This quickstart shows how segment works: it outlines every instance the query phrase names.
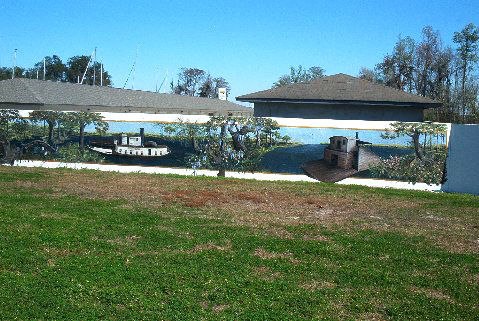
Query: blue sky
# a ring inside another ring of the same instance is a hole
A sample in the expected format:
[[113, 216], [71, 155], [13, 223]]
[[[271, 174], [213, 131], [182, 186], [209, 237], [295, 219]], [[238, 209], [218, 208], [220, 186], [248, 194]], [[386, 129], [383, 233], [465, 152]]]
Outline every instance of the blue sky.
[[446, 45], [452, 45], [452, 35], [471, 22], [479, 26], [479, 1], [421, 1], [417, 0], [407, 1], [234, 1], [72, 1], [0, 0], [0, 10], [2, 17], [0, 24], [0, 66], [12, 66], [13, 49], [18, 48], [17, 65], [29, 67], [46, 55], [57, 54], [65, 60], [74, 55], [89, 54], [98, 46], [98, 56], [112, 76], [115, 87], [122, 87], [132, 66], [138, 47], [138, 58], [135, 85], [135, 89], [154, 90], [157, 76], [162, 80], [168, 69], [170, 79], [182, 67], [196, 67], [208, 71], [214, 76], [222, 76], [228, 80], [232, 88], [229, 101], [236, 96], [269, 88], [283, 74], [287, 73], [290, 66], [322, 66], [328, 74], [345, 73], [355, 76], [362, 66], [373, 67], [386, 54], [391, 51], [399, 34], [419, 40], [422, 27], [428, 25], [439, 30]]

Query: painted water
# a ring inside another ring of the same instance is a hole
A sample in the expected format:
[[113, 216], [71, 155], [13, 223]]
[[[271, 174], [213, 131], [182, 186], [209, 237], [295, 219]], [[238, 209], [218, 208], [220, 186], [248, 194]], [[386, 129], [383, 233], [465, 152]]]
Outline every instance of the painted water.
[[[380, 145], [385, 144], [406, 146], [408, 143], [408, 137], [402, 137], [391, 140], [383, 140], [380, 135], [385, 133], [385, 131], [373, 130], [355, 130], [324, 128], [308, 128], [286, 127], [281, 127], [280, 132], [281, 136], [287, 136], [291, 137], [292, 141], [301, 144], [313, 144], [328, 143], [331, 136], [355, 136], [357, 131], [359, 134], [359, 138], [364, 141], [370, 142], [373, 144]], [[113, 133], [119, 133], [123, 132], [132, 133], [138, 133], [140, 128], [144, 128], [146, 134], [155, 135], [166, 135], [164, 129], [167, 125], [159, 123], [147, 122], [108, 122], [109, 126], [109, 131]], [[86, 128], [86, 132], [95, 132], [95, 127], [91, 125]]]
[[[301, 166], [305, 162], [322, 158], [330, 136], [355, 136], [357, 131], [361, 140], [375, 144], [368, 147], [381, 157], [387, 157], [391, 155], [401, 155], [414, 152], [411, 148], [406, 148], [409, 139], [403, 137], [392, 140], [385, 140], [380, 137], [385, 131], [369, 130], [351, 130], [324, 128], [304, 128], [282, 127], [280, 131], [281, 136], [289, 136], [296, 145], [284, 147], [279, 147], [264, 155], [261, 164], [261, 171], [267, 172], [280, 173], [303, 174]], [[163, 157], [152, 159], [123, 158], [116, 156], [107, 156], [108, 163], [152, 166], [175, 167], [187, 167], [186, 157], [194, 151], [187, 145], [177, 140], [154, 137], [147, 137], [147, 139], [170, 147], [171, 153]], [[146, 135], [166, 135], [164, 129], [166, 125], [156, 123], [134, 122], [109, 122], [109, 131], [113, 133], [139, 133], [140, 128], [145, 128]], [[89, 126], [85, 131], [94, 132], [94, 126]], [[93, 136], [86, 139], [93, 139]]]

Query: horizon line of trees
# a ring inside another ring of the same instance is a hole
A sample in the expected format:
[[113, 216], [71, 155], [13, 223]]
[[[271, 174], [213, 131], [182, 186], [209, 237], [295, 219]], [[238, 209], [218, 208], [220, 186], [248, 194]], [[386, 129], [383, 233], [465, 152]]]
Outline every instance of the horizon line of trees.
[[[99, 86], [101, 83], [101, 70], [103, 75], [103, 86], [111, 86], [113, 85], [111, 76], [99, 62], [89, 62], [91, 56], [79, 55], [70, 57], [65, 64], [58, 55], [53, 55], [51, 56], [46, 56], [40, 61], [34, 64], [34, 66], [30, 68], [26, 68], [18, 66], [15, 67], [15, 78], [25, 78], [55, 81], [77, 83], [81, 80], [86, 69], [87, 69], [83, 83], [90, 85], [94, 84]], [[13, 67], [0, 67], [0, 80], [12, 79], [12, 75]], [[44, 71], [44, 61], [45, 63], [45, 74]]]
[[479, 28], [470, 22], [460, 32], [455, 32], [452, 40], [456, 47], [452, 48], [443, 44], [439, 31], [434, 29], [430, 26], [425, 26], [422, 30], [422, 38], [417, 41], [408, 36], [404, 37], [400, 35], [391, 53], [387, 54], [373, 69], [362, 67], [359, 72], [359, 77], [377, 83], [381, 84], [407, 92], [430, 98], [441, 102], [444, 106], [426, 112], [426, 119], [438, 122], [463, 123], [479, 123], [479, 69], [478, 60]]

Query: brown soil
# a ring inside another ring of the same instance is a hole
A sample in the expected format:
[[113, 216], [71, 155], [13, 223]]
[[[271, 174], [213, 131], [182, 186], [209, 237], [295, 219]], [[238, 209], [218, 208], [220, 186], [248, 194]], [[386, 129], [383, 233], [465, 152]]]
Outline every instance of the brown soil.
[[[231, 223], [251, 226], [287, 238], [295, 237], [285, 230], [287, 226], [303, 224], [313, 224], [329, 228], [339, 228], [355, 231], [362, 229], [397, 231], [410, 235], [420, 235], [430, 238], [437, 244], [457, 252], [479, 252], [479, 229], [473, 227], [478, 225], [472, 214], [478, 209], [461, 207], [459, 213], [457, 208], [447, 209], [447, 203], [437, 205], [438, 210], [431, 210], [424, 205], [428, 203], [426, 198], [409, 199], [402, 196], [386, 196], [373, 190], [352, 190], [346, 186], [339, 186], [335, 188], [315, 183], [307, 184], [272, 182], [260, 182], [249, 180], [205, 178], [175, 177], [163, 175], [106, 173], [107, 172], [16, 168], [0, 166], [0, 172], [39, 173], [44, 174], [44, 179], [34, 181], [24, 180], [2, 183], [3, 188], [19, 188], [32, 189], [50, 196], [72, 195], [84, 198], [128, 201], [123, 207], [147, 207], [154, 210], [163, 206], [185, 206], [211, 218], [228, 219]], [[305, 239], [328, 241], [324, 236], [305, 233], [301, 237]]]

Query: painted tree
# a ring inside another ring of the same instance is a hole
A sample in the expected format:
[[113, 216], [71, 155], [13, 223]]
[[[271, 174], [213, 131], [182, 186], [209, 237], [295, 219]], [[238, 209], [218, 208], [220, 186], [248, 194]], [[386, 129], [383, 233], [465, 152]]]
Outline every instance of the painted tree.
[[201, 140], [205, 135], [205, 124], [194, 122], [196, 123], [191, 123], [183, 121], [182, 119], [178, 119], [178, 122], [176, 123], [169, 124], [165, 126], [161, 124], [160, 125], [168, 135], [175, 136], [185, 141], [187, 145], [193, 149], [196, 153], [198, 150], [198, 140]]
[[275, 141], [280, 138], [279, 129], [278, 123], [270, 118], [255, 117], [250, 120], [255, 130], [256, 144], [258, 146], [266, 146], [270, 147], [274, 145]]
[[194, 167], [201, 167], [218, 170], [218, 176], [225, 176], [225, 170], [255, 171], [259, 166], [261, 157], [268, 149], [262, 146], [258, 142], [257, 133], [258, 129], [258, 120], [252, 117], [248, 118], [240, 117], [211, 117], [209, 121], [203, 125], [200, 132], [203, 136], [197, 136], [197, 148], [195, 154], [191, 155], [190, 164]]
[[17, 139], [24, 134], [18, 129], [23, 127], [16, 125], [26, 122], [20, 115], [18, 110], [12, 109], [0, 109], [0, 139], [4, 140], [8, 140]]
[[[432, 146], [432, 137], [436, 135], [440, 135], [444, 136], [447, 132], [447, 128], [444, 124], [421, 123], [395, 122], [391, 124], [391, 127], [389, 131], [381, 136], [382, 138], [387, 139], [394, 139], [400, 137], [407, 136], [411, 138], [413, 147], [414, 147], [416, 156], [418, 159], [423, 160], [428, 146]], [[423, 136], [423, 140], [421, 144], [421, 136]]]
[[290, 69], [290, 73], [282, 76], [278, 79], [278, 81], [273, 84], [273, 88], [281, 87], [284, 86], [295, 83], [308, 82], [318, 78], [324, 77], [325, 70], [322, 68], [317, 66], [306, 69], [299, 65], [298, 68], [291, 66]]
[[46, 122], [48, 125], [48, 140], [47, 142], [51, 145], [53, 145], [53, 137], [55, 126], [57, 126], [61, 120], [63, 116], [63, 112], [49, 111], [43, 111], [37, 110], [30, 113], [30, 117], [33, 123]]
[[19, 111], [14, 109], [0, 109], [0, 153], [1, 151], [0, 160], [3, 161], [7, 161], [13, 164], [13, 162], [17, 156], [18, 152], [15, 147], [11, 145], [11, 141], [17, 139], [21, 138], [24, 134], [22, 131], [24, 126], [23, 125], [26, 121], [20, 117]]
[[85, 112], [71, 112], [64, 115], [63, 120], [64, 126], [68, 127], [71, 129], [77, 129], [79, 134], [79, 149], [82, 154], [84, 151], [84, 145], [85, 127], [92, 124], [94, 125], [97, 132], [103, 135], [107, 131], [109, 126], [107, 122], [103, 121], [103, 117], [99, 113]]

